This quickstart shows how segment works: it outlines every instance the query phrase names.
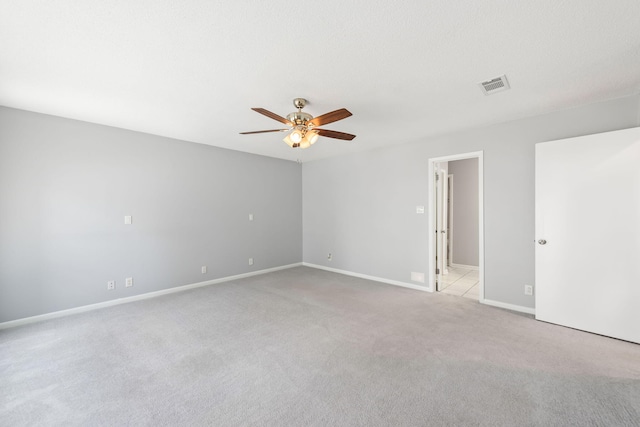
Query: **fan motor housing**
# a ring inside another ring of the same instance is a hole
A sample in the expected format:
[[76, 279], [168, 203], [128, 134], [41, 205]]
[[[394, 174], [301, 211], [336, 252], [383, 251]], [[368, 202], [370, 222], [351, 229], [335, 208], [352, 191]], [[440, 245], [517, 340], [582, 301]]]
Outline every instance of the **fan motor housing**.
[[296, 125], [301, 125], [306, 126], [307, 123], [313, 119], [314, 118], [310, 114], [299, 111], [298, 112], [294, 112], [287, 115], [287, 119]]

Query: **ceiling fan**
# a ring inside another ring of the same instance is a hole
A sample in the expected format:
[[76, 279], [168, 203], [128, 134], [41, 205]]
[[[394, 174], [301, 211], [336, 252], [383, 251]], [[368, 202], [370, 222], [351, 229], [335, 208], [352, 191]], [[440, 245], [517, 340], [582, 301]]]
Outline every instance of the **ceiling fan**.
[[309, 114], [302, 111], [308, 101], [302, 98], [295, 98], [292, 103], [299, 111], [288, 114], [286, 118], [280, 116], [263, 108], [251, 108], [255, 111], [289, 126], [287, 129], [279, 129], [244, 132], [240, 134], [252, 134], [272, 132], [285, 132], [292, 131], [282, 140], [293, 148], [307, 148], [314, 144], [320, 136], [344, 140], [353, 140], [356, 135], [330, 130], [317, 128], [319, 127], [348, 117], [353, 114], [344, 108], [327, 113], [314, 118]]

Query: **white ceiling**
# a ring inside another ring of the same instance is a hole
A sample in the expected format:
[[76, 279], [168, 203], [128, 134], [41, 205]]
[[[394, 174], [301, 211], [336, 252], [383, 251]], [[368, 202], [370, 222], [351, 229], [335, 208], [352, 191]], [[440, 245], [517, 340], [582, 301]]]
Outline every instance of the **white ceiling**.
[[[263, 1], [257, 0], [0, 0], [0, 104], [8, 106], [291, 160], [307, 161], [393, 144], [418, 141], [438, 134], [510, 120], [640, 92], [640, 0], [489, 0], [386, 0]], [[345, 106], [354, 116], [323, 127], [358, 135], [351, 143], [323, 137], [309, 150], [291, 149], [282, 140], [283, 134], [238, 135], [243, 131], [281, 128], [281, 124], [249, 109], [260, 106], [283, 116], [294, 110], [291, 99], [301, 96], [311, 101], [305, 111], [316, 116]], [[477, 83], [506, 74], [513, 89], [489, 96], [483, 95]]]

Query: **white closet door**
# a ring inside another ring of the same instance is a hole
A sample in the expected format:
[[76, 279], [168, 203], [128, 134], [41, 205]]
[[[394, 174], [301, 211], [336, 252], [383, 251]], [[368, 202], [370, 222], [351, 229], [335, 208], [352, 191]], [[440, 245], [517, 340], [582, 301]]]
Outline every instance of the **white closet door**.
[[535, 196], [536, 202], [536, 285], [535, 289], [536, 319], [630, 341], [640, 343], [640, 127], [625, 130], [536, 144]]

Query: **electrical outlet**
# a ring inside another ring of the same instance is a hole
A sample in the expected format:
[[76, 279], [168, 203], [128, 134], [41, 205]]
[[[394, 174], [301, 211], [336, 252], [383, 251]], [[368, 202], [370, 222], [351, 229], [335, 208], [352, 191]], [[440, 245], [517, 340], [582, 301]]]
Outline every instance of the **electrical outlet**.
[[201, 272], [202, 274], [206, 274], [207, 272], [207, 268], [206, 266], [202, 266], [201, 268]]
[[328, 261], [331, 261], [332, 259], [332, 253], [328, 253], [327, 257]]
[[524, 287], [524, 291], [525, 295], [529, 295], [529, 296], [533, 295], [533, 286], [531, 285], [525, 285]]
[[129, 225], [133, 224], [132, 223], [132, 216], [128, 215], [124, 217], [124, 224]]
[[110, 290], [114, 290], [115, 288], [115, 281], [108, 281], [107, 284], [107, 289]]
[[249, 258], [248, 262], [248, 266], [249, 264], [250, 266], [254, 264], [254, 262], [253, 258]]
[[125, 287], [132, 287], [133, 285], [133, 278], [131, 277], [125, 279]]
[[411, 280], [416, 282], [423, 283], [425, 282], [425, 277], [424, 273], [418, 272], [411, 272]]
[[253, 221], [254, 217], [253, 218], [253, 214], [249, 214], [249, 221]]

